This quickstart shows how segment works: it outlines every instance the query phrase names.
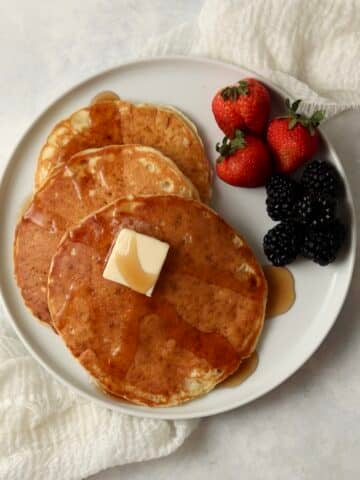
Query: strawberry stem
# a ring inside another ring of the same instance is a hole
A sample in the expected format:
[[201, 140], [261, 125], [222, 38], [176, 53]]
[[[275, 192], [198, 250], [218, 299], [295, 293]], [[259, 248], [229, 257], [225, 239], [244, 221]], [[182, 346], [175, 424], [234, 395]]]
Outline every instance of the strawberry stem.
[[239, 96], [248, 94], [248, 82], [245, 80], [242, 80], [238, 81], [237, 85], [229, 86], [225, 88], [221, 91], [221, 95], [224, 100], [227, 100], [236, 101]]
[[220, 142], [216, 144], [216, 151], [220, 153], [221, 157], [220, 156], [219, 162], [223, 158], [233, 155], [236, 151], [245, 147], [246, 146], [246, 142], [244, 134], [241, 130], [237, 129], [235, 132], [234, 138], [230, 139], [229, 137], [224, 137], [220, 145]]
[[293, 129], [297, 124], [300, 124], [306, 128], [307, 128], [311, 135], [315, 135], [315, 129], [325, 117], [325, 112], [320, 110], [314, 112], [312, 116], [308, 117], [305, 115], [297, 113], [297, 110], [301, 102], [300, 98], [291, 104], [289, 99], [285, 99], [285, 104], [288, 111], [288, 119], [289, 117], [288, 128], [289, 130]]

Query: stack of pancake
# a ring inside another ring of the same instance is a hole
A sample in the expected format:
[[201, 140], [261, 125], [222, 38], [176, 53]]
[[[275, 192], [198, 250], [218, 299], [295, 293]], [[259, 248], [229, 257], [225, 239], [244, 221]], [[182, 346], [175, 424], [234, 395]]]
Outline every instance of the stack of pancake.
[[[104, 391], [136, 403], [154, 406], [175, 405], [206, 393], [234, 372], [254, 350], [263, 326], [267, 289], [262, 270], [244, 239], [203, 202], [209, 202], [211, 191], [211, 171], [202, 142], [193, 123], [174, 108], [145, 104], [132, 104], [112, 95], [106, 95], [62, 121], [53, 129], [40, 153], [35, 174], [35, 189], [32, 200], [16, 229], [14, 247], [15, 274], [23, 299], [36, 318], [49, 325], [59, 334], [69, 349]], [[168, 242], [170, 250], [151, 298], [103, 277], [103, 270], [114, 241], [122, 227]]]

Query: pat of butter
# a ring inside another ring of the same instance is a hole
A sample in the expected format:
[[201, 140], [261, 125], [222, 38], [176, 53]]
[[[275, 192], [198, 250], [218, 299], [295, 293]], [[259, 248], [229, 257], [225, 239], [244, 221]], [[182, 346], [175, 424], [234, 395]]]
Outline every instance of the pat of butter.
[[129, 229], [125, 228], [119, 232], [107, 261], [103, 274], [103, 278], [119, 283], [147, 296], [151, 296], [156, 283], [166, 258], [169, 247], [168, 244], [150, 236], [141, 234]]

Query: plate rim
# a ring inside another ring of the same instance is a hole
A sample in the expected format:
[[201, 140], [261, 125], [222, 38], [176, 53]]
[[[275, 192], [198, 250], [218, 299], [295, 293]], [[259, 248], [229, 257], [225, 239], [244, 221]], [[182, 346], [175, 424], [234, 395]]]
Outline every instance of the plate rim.
[[[208, 409], [205, 414], [190, 413], [172, 413], [165, 408], [154, 408], [148, 407], [149, 411], [132, 410], [133, 405], [111, 404], [100, 398], [95, 397], [70, 382], [57, 373], [37, 352], [21, 331], [11, 313], [7, 302], [3, 293], [1, 276], [0, 280], [0, 301], [8, 320], [19, 338], [32, 357], [36, 359], [44, 369], [64, 386], [99, 405], [121, 413], [138, 417], [171, 420], [202, 418], [226, 412], [245, 405], [262, 397], [276, 388], [288, 379], [305, 364], [310, 357], [315, 353], [327, 336], [338, 317], [344, 305], [352, 281], [356, 257], [356, 247], [357, 239], [355, 207], [351, 188], [340, 158], [325, 133], [319, 128], [324, 143], [332, 157], [336, 159], [340, 167], [348, 198], [349, 223], [351, 232], [347, 257], [348, 269], [348, 276], [344, 296], [337, 305], [330, 322], [321, 330], [321, 334], [301, 358], [293, 363], [292, 368], [287, 371], [285, 375], [278, 379], [259, 393], [254, 393], [244, 400], [234, 401], [229, 405]], [[104, 75], [108, 75], [118, 70], [139, 66], [143, 64], [163, 62], [190, 62], [216, 65], [220, 67], [243, 71], [261, 80], [282, 96], [293, 98], [287, 90], [277, 86], [253, 70], [246, 68], [234, 63], [198, 56], [174, 55], [146, 57], [125, 61], [113, 67], [102, 70], [80, 81], [60, 94], [43, 110], [32, 120], [9, 154], [0, 179], [0, 198], [3, 194], [7, 178], [10, 174], [12, 159], [32, 129], [56, 104], [82, 86]]]

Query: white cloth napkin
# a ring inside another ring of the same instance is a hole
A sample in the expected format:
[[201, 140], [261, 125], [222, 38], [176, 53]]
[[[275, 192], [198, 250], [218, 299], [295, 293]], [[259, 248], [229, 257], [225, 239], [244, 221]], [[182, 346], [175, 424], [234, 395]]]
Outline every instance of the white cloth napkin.
[[145, 419], [119, 414], [83, 399], [51, 378], [47, 372], [31, 357], [3, 320], [0, 323], [0, 480], [73, 480], [82, 479], [103, 469], [127, 463], [147, 460], [167, 455], [179, 447], [196, 426], [197, 421], [172, 421]]
[[[306, 102], [303, 109], [308, 112], [321, 105], [329, 116], [360, 104], [360, 6], [358, 1], [340, 0], [236, 0], [207, 0], [204, 5], [196, 22], [180, 26], [164, 36], [150, 40], [145, 49], [138, 53], [146, 56], [172, 54], [192, 54], [222, 59], [252, 69], [285, 89], [295, 98], [303, 98]], [[77, 480], [112, 466], [164, 456], [178, 448], [196, 426], [197, 421], [157, 421], [118, 414], [82, 399], [56, 382], [33, 360], [3, 321], [0, 321], [0, 479], [13, 480], [51, 480], [56, 479]]]
[[204, 56], [228, 61], [250, 69], [270, 80], [291, 94], [293, 98], [302, 98], [305, 102], [302, 106], [302, 111], [309, 113], [320, 106], [325, 111], [327, 118], [349, 108], [360, 107], [360, 1], [354, 0], [206, 0], [199, 16], [194, 23], [181, 25], [164, 36], [152, 39], [141, 53], [145, 56], [177, 54]]

